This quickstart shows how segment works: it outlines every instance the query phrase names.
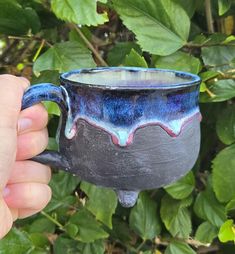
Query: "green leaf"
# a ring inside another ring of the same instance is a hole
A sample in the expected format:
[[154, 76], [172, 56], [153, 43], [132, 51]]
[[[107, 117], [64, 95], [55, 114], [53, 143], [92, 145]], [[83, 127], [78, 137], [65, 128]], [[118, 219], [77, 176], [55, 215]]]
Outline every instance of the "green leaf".
[[223, 143], [227, 145], [234, 143], [235, 139], [235, 105], [228, 105], [225, 110], [222, 111], [217, 120], [216, 125], [216, 131], [218, 136]]
[[64, 209], [62, 208], [67, 208], [71, 206], [75, 203], [76, 203], [76, 197], [71, 195], [70, 195], [63, 198], [59, 198], [57, 200], [53, 195], [50, 202], [46, 207], [44, 210], [45, 212], [49, 213], [55, 210], [60, 211]]
[[72, 42], [69, 41], [65, 42], [57, 43], [39, 57], [36, 61], [33, 68], [35, 74], [38, 75], [41, 71], [48, 70], [56, 70], [60, 72], [64, 72], [80, 68], [91, 67], [95, 67], [95, 63], [91, 56], [91, 52], [86, 48], [82, 45], [77, 42]]
[[[69, 41], [73, 41], [77, 42], [86, 47], [87, 46], [83, 39], [75, 29], [74, 29], [69, 32]], [[89, 41], [93, 40], [92, 39], [92, 35], [93, 36], [89, 28], [84, 26], [80, 28], [80, 29], [83, 34], [87, 39]]]
[[140, 54], [141, 54], [141, 50], [138, 44], [137, 44], [133, 42], [120, 42], [116, 44], [115, 45], [108, 53], [107, 60], [107, 61], [110, 66], [118, 66], [122, 64], [124, 62], [126, 55], [128, 55], [132, 49], [133, 49]]
[[206, 243], [212, 243], [213, 239], [217, 237], [218, 233], [218, 228], [210, 223], [211, 222], [205, 221], [198, 227], [195, 235], [195, 239], [199, 241], [199, 242]]
[[52, 189], [53, 197], [54, 197], [59, 200], [65, 197], [70, 195], [76, 188], [80, 180], [77, 176], [73, 176], [72, 174], [64, 172], [65, 171], [59, 171], [59, 173], [53, 174], [52, 179], [50, 182], [50, 186]]
[[183, 242], [175, 241], [174, 241], [170, 243], [167, 247], [165, 252], [163, 253], [166, 254], [196, 254], [196, 252], [187, 244]]
[[105, 252], [105, 246], [103, 241], [102, 240], [98, 240], [93, 243], [91, 243], [83, 244], [83, 246], [81, 250], [82, 250], [81, 253], [84, 254], [104, 254]]
[[31, 31], [35, 33], [39, 31], [40, 27], [40, 22], [38, 17], [36, 13], [33, 9], [30, 8], [24, 9], [22, 7], [17, 1], [13, 0], [0, 0], [0, 33], [8, 35], [23, 35], [27, 34], [30, 29]]
[[36, 77], [36, 76], [33, 77], [31, 83], [32, 85], [42, 83], [51, 83], [55, 85], [60, 85], [59, 77], [60, 75], [58, 71], [46, 70], [47, 71], [42, 71], [39, 76]]
[[48, 113], [48, 114], [53, 115], [55, 115], [60, 116], [61, 112], [59, 107], [56, 103], [48, 101], [43, 102], [44, 105]]
[[201, 73], [199, 74], [201, 75], [199, 75], [202, 80], [203, 82], [204, 80], [204, 82], [214, 78], [218, 76], [219, 74], [218, 72], [214, 71], [206, 71]]
[[131, 49], [131, 52], [126, 57], [124, 63], [125, 66], [143, 67], [147, 68], [148, 66], [145, 60], [146, 59], [137, 53], [139, 52], [137, 52], [133, 49]]
[[218, 202], [212, 189], [208, 184], [206, 190], [201, 192], [198, 194], [194, 204], [194, 210], [197, 216], [203, 219], [208, 221], [213, 225], [217, 227], [219, 227], [223, 224], [226, 219], [225, 208], [223, 205]]
[[79, 230], [77, 225], [70, 223], [68, 223], [65, 227], [65, 229], [68, 234], [71, 238], [75, 238]]
[[30, 224], [29, 233], [54, 233], [55, 229], [55, 224], [46, 218], [39, 218], [35, 220], [34, 219], [33, 223]]
[[76, 236], [76, 239], [83, 242], [88, 243], [93, 242], [96, 240], [108, 237], [108, 233], [103, 230], [100, 223], [96, 221], [92, 214], [87, 210], [85, 208], [80, 210], [73, 215], [71, 217], [69, 221], [71, 223], [77, 225], [78, 229], [78, 232]]
[[114, 214], [117, 204], [117, 197], [113, 190], [107, 188], [99, 187], [89, 183], [83, 181], [81, 184], [80, 188], [86, 193], [88, 197], [88, 201], [86, 203], [86, 207], [91, 213], [95, 215], [96, 219], [102, 222], [110, 228], [112, 228], [112, 215]]
[[160, 234], [161, 230], [160, 218], [158, 218], [157, 211], [157, 203], [152, 200], [148, 195], [147, 193], [143, 192], [139, 194], [139, 197], [137, 203], [134, 208], [132, 208], [129, 219], [130, 227], [133, 230], [145, 240], [154, 238], [156, 236]]
[[16, 228], [12, 228], [10, 232], [0, 241], [0, 254], [12, 254], [14, 251], [14, 254], [24, 254], [28, 252], [29, 250], [33, 248], [33, 244], [29, 237], [27, 233], [19, 230]]
[[56, 15], [59, 18], [65, 21], [70, 22], [81, 25], [95, 26], [99, 24], [102, 24], [108, 21], [108, 18], [107, 13], [99, 14], [97, 12], [97, 1], [93, 0], [94, 1], [86, 0], [68, 0], [64, 1], [58, 0], [52, 0], [51, 2], [51, 6], [53, 11]]
[[39, 18], [36, 11], [34, 9], [30, 8], [26, 8], [24, 11], [25, 18], [27, 22], [28, 25], [30, 25], [30, 28], [31, 32], [35, 34], [36, 33], [40, 31], [41, 25]]
[[234, 241], [235, 243], [235, 228], [233, 220], [229, 219], [231, 220], [227, 220], [220, 228], [218, 236], [219, 240], [224, 243], [230, 241]]
[[[224, 46], [217, 46], [203, 47], [202, 50], [202, 57], [205, 65], [210, 66], [210, 69], [213, 70], [224, 71], [229, 69], [230, 68], [229, 64], [234, 57], [235, 59], [235, 53], [234, 46], [228, 45]], [[222, 41], [224, 40], [223, 38]]]
[[235, 210], [235, 199], [232, 199], [232, 200], [228, 202], [225, 208], [226, 208], [226, 211], [227, 213], [231, 211]]
[[192, 17], [196, 9], [196, 4], [197, 4], [195, 0], [186, 0], [188, 1], [182, 0], [175, 0], [175, 2], [181, 5], [187, 13], [190, 18]]
[[118, 218], [113, 218], [113, 228], [111, 232], [110, 233], [111, 238], [115, 239], [119, 239], [122, 242], [126, 243], [131, 241], [132, 239], [132, 235], [133, 233], [129, 227], [127, 223], [122, 220]]
[[233, 35], [231, 35], [227, 37], [226, 38], [223, 42], [223, 44], [226, 44], [224, 45], [231, 43], [229, 42], [234, 42], [235, 40], [235, 36]]
[[53, 253], [56, 254], [70, 254], [81, 253], [80, 245], [77, 243], [79, 242], [70, 238], [66, 238], [65, 236], [61, 235], [59, 235], [57, 239], [55, 241], [53, 245]]
[[155, 63], [155, 67], [160, 68], [167, 69], [171, 69], [176, 70], [189, 72], [197, 74], [201, 69], [201, 64], [199, 59], [195, 57], [183, 52], [178, 51], [168, 56], [162, 57], [157, 57]]
[[235, 66], [235, 58], [233, 58], [230, 62], [230, 65], [233, 69]]
[[[46, 250], [47, 249], [49, 249], [50, 243], [48, 239], [45, 234], [41, 233], [32, 233], [29, 235], [29, 239], [30, 238], [32, 242], [35, 247], [35, 250], [40, 249], [42, 251], [43, 248], [45, 250], [44, 253], [43, 254], [49, 253]], [[30, 254], [32, 253], [31, 251]]]
[[195, 186], [195, 180], [194, 175], [192, 171], [189, 171], [185, 176], [176, 182], [172, 184], [165, 187], [164, 187], [168, 194], [170, 194], [173, 198], [178, 199], [183, 199], [189, 196], [192, 192]]
[[206, 91], [207, 89], [206, 83], [205, 82], [201, 82], [200, 87], [200, 92], [202, 93]]
[[215, 81], [212, 85], [208, 86], [209, 89], [214, 96], [212, 97], [210, 97], [207, 93], [203, 93], [199, 100], [202, 102], [219, 102], [228, 100], [233, 98], [234, 96], [235, 98], [235, 81], [231, 79], [226, 79], [228, 80], [220, 80], [216, 82]]
[[189, 18], [183, 8], [173, 0], [149, 0], [145, 1], [139, 0], [113, 0], [115, 10], [118, 12], [123, 22], [129, 29], [135, 33], [138, 41], [144, 51], [147, 51], [153, 54], [162, 55], [169, 55], [175, 52], [185, 44], [188, 38], [190, 23]]
[[220, 16], [224, 14], [228, 11], [231, 6], [231, 2], [232, 4], [231, 0], [218, 0], [219, 10], [219, 14]]
[[162, 200], [161, 203], [161, 207], [160, 211], [161, 217], [167, 229], [174, 237], [187, 238], [189, 238], [188, 237], [192, 230], [191, 220], [189, 211], [187, 208], [188, 204], [189, 206], [188, 199], [180, 201], [172, 198], [169, 195], [165, 195]]
[[212, 168], [213, 168], [212, 174], [213, 184], [213, 188], [219, 201], [223, 202], [227, 202], [234, 198], [235, 196], [235, 144], [226, 148], [219, 152], [213, 162]]

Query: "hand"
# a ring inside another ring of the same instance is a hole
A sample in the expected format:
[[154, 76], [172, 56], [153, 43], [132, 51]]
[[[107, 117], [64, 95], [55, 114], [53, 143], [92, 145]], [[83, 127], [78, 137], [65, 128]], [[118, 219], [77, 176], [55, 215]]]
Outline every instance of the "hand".
[[48, 142], [48, 136], [46, 128], [47, 120], [47, 113], [42, 105], [37, 105], [21, 111], [21, 102], [24, 90], [28, 87], [29, 83], [26, 79], [8, 75], [0, 75], [0, 239], [11, 229], [14, 220], [18, 218], [24, 218], [36, 213], [44, 208], [51, 198], [51, 191], [47, 184], [50, 179], [50, 170], [47, 166], [31, 161], [27, 160], [43, 151], [46, 147]]

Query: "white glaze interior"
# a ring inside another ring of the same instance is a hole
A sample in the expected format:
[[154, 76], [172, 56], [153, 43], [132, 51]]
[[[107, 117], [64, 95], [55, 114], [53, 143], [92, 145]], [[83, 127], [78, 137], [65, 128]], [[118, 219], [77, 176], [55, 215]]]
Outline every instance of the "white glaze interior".
[[167, 85], [183, 84], [192, 81], [192, 77], [188, 76], [183, 78], [181, 77], [176, 77], [175, 72], [165, 71], [140, 71], [118, 70], [102, 70], [94, 71], [90, 72], [80, 73], [73, 73], [66, 77], [68, 80], [81, 83], [83, 84], [100, 85], [120, 87], [125, 86], [142, 86], [142, 85], [146, 86]]

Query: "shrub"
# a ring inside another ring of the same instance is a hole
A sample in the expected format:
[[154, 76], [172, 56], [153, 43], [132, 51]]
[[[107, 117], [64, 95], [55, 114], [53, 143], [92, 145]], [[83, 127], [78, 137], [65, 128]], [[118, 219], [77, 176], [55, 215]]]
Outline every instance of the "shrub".
[[[179, 254], [212, 253], [235, 253], [235, 247], [233, 243], [235, 237], [234, 214], [235, 208], [235, 109], [234, 103], [235, 91], [235, 36], [231, 35], [235, 32], [234, 22], [235, 0], [186, 0], [102, 0], [98, 1], [80, 0], [50, 0], [0, 0], [0, 72], [26, 76], [31, 79], [32, 84], [51, 81], [57, 85], [59, 73], [83, 67], [106, 66], [131, 66], [154, 67], [187, 71], [200, 75], [202, 82], [200, 90], [200, 105], [203, 118], [201, 126], [202, 130], [202, 138], [200, 155], [194, 168], [183, 178], [169, 186], [157, 190], [141, 192], [136, 205], [131, 209], [125, 209], [118, 205], [115, 193], [109, 189], [97, 187], [69, 174], [55, 170], [50, 184], [53, 191], [53, 197], [49, 205], [38, 215], [16, 222], [14, 228], [0, 243], [0, 253], [8, 254], [43, 253], [67, 254], [72, 253], [96, 254], [109, 253]], [[55, 104], [46, 102], [50, 118], [49, 127], [50, 139], [49, 148], [56, 149], [54, 137], [58, 120], [59, 110]]]

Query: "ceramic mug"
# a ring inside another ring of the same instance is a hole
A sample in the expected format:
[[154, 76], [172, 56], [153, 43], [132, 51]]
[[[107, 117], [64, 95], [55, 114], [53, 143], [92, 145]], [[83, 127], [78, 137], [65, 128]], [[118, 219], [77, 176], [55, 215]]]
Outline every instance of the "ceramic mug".
[[193, 166], [198, 156], [200, 144], [200, 121], [201, 117], [198, 104], [200, 78], [196, 75], [184, 72], [151, 68], [123, 67], [107, 67], [103, 68], [83, 69], [67, 72], [60, 76], [61, 86], [45, 83], [32, 86], [24, 93], [22, 104], [22, 110], [42, 101], [52, 101], [57, 103], [61, 110], [61, 115], [57, 135], [57, 140], [59, 147], [59, 151], [45, 151], [41, 154], [33, 158], [33, 160], [55, 167], [59, 168], [80, 176], [82, 179], [95, 184], [112, 188], [117, 191], [120, 203], [126, 207], [134, 205], [140, 190], [157, 188], [172, 183], [187, 173]]

